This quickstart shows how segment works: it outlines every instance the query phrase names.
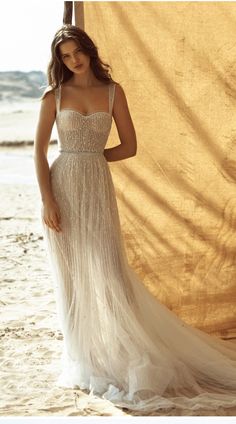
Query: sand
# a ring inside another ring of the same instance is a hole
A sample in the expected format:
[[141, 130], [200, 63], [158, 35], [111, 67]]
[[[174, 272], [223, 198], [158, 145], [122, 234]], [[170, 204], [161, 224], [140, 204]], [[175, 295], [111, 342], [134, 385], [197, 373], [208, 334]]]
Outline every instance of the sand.
[[[60, 357], [62, 349], [62, 335], [57, 321], [55, 300], [49, 266], [45, 252], [40, 220], [40, 199], [35, 176], [32, 153], [32, 146], [20, 147], [0, 147], [0, 192], [1, 196], [0, 211], [0, 224], [1, 246], [0, 256], [1, 264], [1, 326], [0, 333], [1, 337], [0, 368], [1, 388], [0, 417], [39, 417], [62, 416], [66, 417], [81, 416], [133, 416], [138, 414], [125, 409], [117, 408], [110, 402], [104, 400], [97, 405], [89, 403], [88, 394], [84, 391], [58, 388], [55, 384], [60, 368]], [[190, 415], [202, 416], [227, 415], [236, 416], [236, 408], [216, 411], [200, 410]], [[169, 414], [165, 411], [148, 414], [161, 416], [170, 415], [188, 415], [188, 412], [173, 410]], [[56, 153], [56, 146], [50, 146], [50, 161]]]

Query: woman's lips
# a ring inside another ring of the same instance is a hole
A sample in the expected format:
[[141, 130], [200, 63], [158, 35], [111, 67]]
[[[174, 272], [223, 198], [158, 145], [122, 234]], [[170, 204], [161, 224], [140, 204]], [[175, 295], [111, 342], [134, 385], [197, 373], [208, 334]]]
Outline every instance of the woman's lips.
[[76, 69], [81, 67], [82, 65], [83, 64], [79, 64], [74, 67]]

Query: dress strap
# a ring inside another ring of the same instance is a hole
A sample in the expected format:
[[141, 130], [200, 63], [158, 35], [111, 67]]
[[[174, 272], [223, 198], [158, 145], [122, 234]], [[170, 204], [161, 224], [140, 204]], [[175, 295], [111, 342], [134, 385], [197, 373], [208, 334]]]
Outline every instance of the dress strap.
[[109, 86], [109, 113], [112, 114], [113, 105], [114, 101], [115, 89], [116, 84], [115, 83], [111, 83]]

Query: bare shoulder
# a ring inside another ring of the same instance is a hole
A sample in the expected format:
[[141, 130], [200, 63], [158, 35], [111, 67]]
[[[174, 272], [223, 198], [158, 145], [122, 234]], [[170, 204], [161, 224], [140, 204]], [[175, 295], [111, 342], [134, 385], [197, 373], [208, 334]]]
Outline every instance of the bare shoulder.
[[125, 92], [121, 84], [117, 82], [114, 83], [115, 87], [115, 93], [116, 97], [120, 97], [125, 96]]
[[45, 101], [49, 102], [53, 102], [54, 101], [55, 103], [55, 99], [56, 89], [49, 85], [49, 86], [46, 87], [42, 95], [41, 100], [48, 99]]
[[42, 96], [41, 99], [41, 108], [45, 109], [54, 113], [55, 113], [56, 107], [56, 89], [50, 86], [48, 86], [44, 91]]
[[44, 90], [44, 92], [41, 98], [40, 113], [39, 115], [40, 121], [46, 122], [48, 121], [52, 122], [55, 119], [56, 115], [56, 104], [55, 89], [49, 86]]

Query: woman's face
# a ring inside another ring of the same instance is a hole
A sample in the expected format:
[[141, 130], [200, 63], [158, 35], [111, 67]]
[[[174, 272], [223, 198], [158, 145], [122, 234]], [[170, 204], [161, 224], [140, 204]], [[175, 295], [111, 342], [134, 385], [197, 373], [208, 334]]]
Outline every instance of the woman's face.
[[63, 62], [68, 69], [74, 73], [79, 74], [83, 72], [89, 68], [90, 62], [90, 57], [82, 52], [82, 50], [77, 43], [73, 40], [69, 40], [60, 44], [59, 47], [60, 55]]

